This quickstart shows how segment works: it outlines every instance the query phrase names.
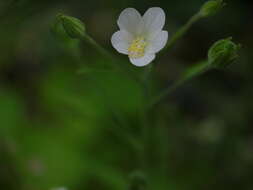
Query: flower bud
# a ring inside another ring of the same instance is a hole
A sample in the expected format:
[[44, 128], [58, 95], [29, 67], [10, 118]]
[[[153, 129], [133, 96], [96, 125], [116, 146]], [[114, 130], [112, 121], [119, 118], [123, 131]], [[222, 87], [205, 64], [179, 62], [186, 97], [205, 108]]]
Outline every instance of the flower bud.
[[69, 37], [73, 38], [78, 39], [82, 38], [85, 34], [85, 26], [83, 22], [76, 18], [59, 14], [58, 17], [61, 22], [64, 29], [69, 36]]
[[202, 17], [206, 17], [211, 16], [217, 13], [221, 8], [225, 6], [225, 2], [224, 4], [223, 0], [212, 0], [208, 1], [201, 7], [200, 12], [199, 12]]
[[226, 38], [228, 39], [223, 39], [216, 42], [212, 45], [208, 52], [208, 63], [212, 66], [216, 68], [224, 69], [225, 68], [235, 61], [238, 57], [238, 50], [240, 49], [240, 45], [238, 45], [233, 42], [232, 43], [232, 38]]
[[137, 171], [133, 173], [132, 173], [130, 177], [130, 184], [128, 190], [146, 190], [147, 181], [145, 176], [142, 172], [138, 171]]

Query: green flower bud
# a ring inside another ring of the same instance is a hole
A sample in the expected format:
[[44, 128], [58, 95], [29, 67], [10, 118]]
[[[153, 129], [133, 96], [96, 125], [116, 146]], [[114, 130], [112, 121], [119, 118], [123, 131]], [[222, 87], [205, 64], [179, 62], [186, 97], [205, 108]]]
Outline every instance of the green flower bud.
[[135, 171], [137, 172], [132, 173], [130, 177], [130, 182], [128, 190], [146, 190], [147, 182], [145, 175], [140, 171]]
[[226, 38], [228, 39], [223, 39], [216, 42], [212, 45], [208, 52], [208, 63], [212, 66], [216, 68], [224, 69], [225, 68], [235, 61], [238, 57], [238, 50], [239, 50], [241, 46], [232, 42], [232, 38]]
[[200, 12], [199, 12], [202, 17], [206, 17], [214, 15], [223, 7], [225, 6], [225, 2], [224, 4], [223, 0], [211, 0], [207, 2], [201, 7]]
[[83, 22], [76, 18], [59, 14], [57, 17], [61, 22], [64, 29], [69, 36], [70, 37], [75, 39], [79, 39], [83, 37], [85, 34], [85, 26]]

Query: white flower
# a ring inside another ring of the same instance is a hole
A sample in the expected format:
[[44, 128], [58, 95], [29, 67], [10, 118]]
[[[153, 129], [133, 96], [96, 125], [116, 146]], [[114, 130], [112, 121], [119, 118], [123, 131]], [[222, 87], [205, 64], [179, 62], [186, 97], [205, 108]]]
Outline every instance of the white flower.
[[165, 24], [165, 13], [161, 8], [155, 7], [147, 10], [143, 17], [140, 14], [136, 9], [132, 8], [128, 8], [122, 11], [117, 22], [120, 30], [113, 34], [111, 41], [114, 48], [120, 53], [128, 55], [131, 63], [139, 67], [144, 66], [152, 62], [155, 58], [155, 54], [165, 47], [168, 39], [168, 32], [163, 30], [162, 30]]

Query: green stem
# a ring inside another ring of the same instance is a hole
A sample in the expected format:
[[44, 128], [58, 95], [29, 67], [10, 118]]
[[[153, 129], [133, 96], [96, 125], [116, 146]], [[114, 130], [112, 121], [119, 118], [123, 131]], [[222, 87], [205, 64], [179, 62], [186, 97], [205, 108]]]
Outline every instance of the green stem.
[[135, 76], [135, 74], [130, 70], [129, 69], [125, 63], [124, 65], [124, 61], [120, 60], [115, 56], [108, 51], [97, 43], [96, 41], [87, 34], [86, 34], [80, 39], [89, 44], [102, 55], [107, 58], [113, 62], [108, 62], [113, 64], [113, 66], [114, 66], [123, 73], [124, 73], [132, 79], [136, 81], [137, 82], [139, 82], [139, 78]]
[[146, 67], [144, 71], [144, 73], [142, 79], [143, 84], [147, 90], [148, 82], [150, 77], [151, 71], [152, 73], [153, 65], [155, 63], [151, 63], [147, 66]]
[[112, 116], [114, 124], [114, 129], [113, 127], [112, 132], [114, 131], [117, 136], [122, 140], [124, 140], [132, 147], [137, 151], [140, 150], [140, 144], [138, 140], [133, 138], [129, 133], [128, 128], [129, 130], [129, 124], [123, 116], [123, 114], [120, 114], [120, 110], [115, 109], [115, 107], [111, 104], [109, 104], [107, 100], [109, 99], [109, 97], [104, 88], [97, 83], [95, 79], [92, 79], [93, 83], [96, 84], [99, 93], [98, 93], [104, 101], [103, 102], [105, 106], [108, 110]]
[[[89, 79], [92, 83], [96, 85], [96, 89], [98, 90], [98, 95], [105, 101], [102, 101], [110, 114], [112, 118], [112, 122], [113, 126], [111, 129], [107, 129], [111, 132], [115, 132], [114, 133], [119, 139], [123, 140], [131, 147], [138, 152], [141, 148], [141, 142], [138, 141], [138, 139], [134, 139], [129, 133], [128, 128], [129, 130], [129, 123], [122, 117], [123, 115], [119, 113], [119, 110], [116, 110], [114, 106], [108, 103], [108, 98], [109, 100], [108, 94], [107, 94], [105, 89], [101, 86], [95, 78], [91, 77], [89, 77]], [[80, 49], [74, 49], [74, 51], [70, 51], [75, 59], [76, 63], [77, 63], [82, 66], [81, 54]], [[100, 50], [104, 52], [102, 48], [98, 45], [96, 45], [96, 42], [90, 38], [90, 42], [97, 46]]]
[[[147, 174], [148, 166], [148, 158], [149, 138], [150, 132], [149, 130], [150, 126], [149, 109], [158, 103], [171, 92], [188, 80], [201, 73], [204, 69], [204, 66], [203, 68], [201, 67], [196, 73], [192, 75], [188, 73], [186, 74], [177, 82], [174, 85], [167, 88], [163, 91], [156, 97], [152, 100], [150, 105], [144, 105], [144, 107], [140, 114], [141, 119], [142, 123], [142, 131], [141, 131], [143, 142], [142, 152], [140, 156], [140, 163]], [[195, 14], [197, 15], [192, 16], [189, 21], [174, 34], [168, 43], [165, 49], [164, 47], [164, 51], [172, 47], [176, 42], [178, 40], [183, 37], [192, 25], [200, 19], [202, 18], [199, 14]], [[87, 34], [85, 34], [82, 39], [84, 41], [92, 46], [102, 55], [110, 59], [115, 63], [116, 58], [112, 55], [105, 49], [102, 47], [94, 40]], [[152, 70], [152, 64], [150, 64], [145, 71], [142, 79], [144, 95], [145, 95], [147, 99], [150, 99], [149, 91], [148, 86], [149, 77]], [[123, 65], [116, 64], [117, 67], [121, 69]], [[125, 73], [128, 69], [123, 69]]]
[[110, 59], [113, 59], [113, 55], [110, 54], [106, 49], [101, 46], [92, 38], [87, 34], [85, 34], [82, 39], [82, 40], [86, 42], [92, 46], [101, 54], [106, 57]]
[[[150, 122], [149, 111], [147, 108], [147, 104], [144, 104], [141, 110], [140, 111], [141, 129], [142, 147], [142, 151], [140, 154], [140, 165], [142, 169], [146, 176], [148, 176], [149, 171], [149, 153], [150, 133]], [[143, 92], [144, 98], [148, 101], [150, 98], [150, 87], [149, 89], [150, 76], [152, 73], [152, 64], [149, 64], [145, 69], [143, 73], [142, 80]]]
[[193, 24], [200, 20], [202, 18], [204, 18], [198, 13], [194, 15], [193, 15], [186, 24], [181, 27], [170, 39], [166, 46], [163, 50], [162, 52], [163, 52], [171, 48], [176, 42], [178, 40], [183, 37]]
[[178, 81], [177, 81], [171, 86], [169, 86], [163, 90], [156, 96], [151, 101], [151, 102], [148, 107], [150, 109], [154, 107], [155, 105], [159, 103], [170, 94], [178, 88], [187, 82], [196, 77], [207, 71], [211, 68], [207, 61], [204, 61], [192, 67], [184, 72]]
[[[140, 151], [141, 151], [141, 152], [140, 157], [140, 163], [143, 170], [146, 170], [148, 165], [148, 157], [147, 153], [149, 137], [149, 129], [148, 114], [148, 110], [145, 105], [143, 110], [141, 111], [140, 115], [142, 123], [142, 132], [141, 130], [142, 135], [142, 139], [143, 141], [141, 150], [138, 145], [136, 142], [131, 141], [130, 137], [127, 138], [128, 140], [133, 146], [137, 153], [138, 155]], [[116, 58], [108, 52], [89, 36], [87, 34], [83, 37], [82, 41], [83, 40], [92, 46], [101, 54], [106, 57], [115, 61]], [[142, 80], [144, 96], [145, 95], [148, 99], [149, 97], [148, 81], [152, 68], [152, 64], [150, 64], [146, 69], [143, 76]], [[118, 115], [113, 112], [113, 115], [118, 116], [115, 118], [121, 119]], [[125, 123], [121, 120], [120, 119], [120, 123], [124, 125]], [[117, 67], [122, 68], [118, 64]], [[127, 71], [128, 69], [124, 70]]]

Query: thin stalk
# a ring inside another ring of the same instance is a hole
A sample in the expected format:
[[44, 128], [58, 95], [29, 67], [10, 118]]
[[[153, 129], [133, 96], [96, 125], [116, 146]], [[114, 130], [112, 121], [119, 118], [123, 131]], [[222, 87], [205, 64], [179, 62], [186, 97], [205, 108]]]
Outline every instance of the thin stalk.
[[106, 49], [101, 46], [92, 38], [87, 34], [85, 34], [82, 39], [82, 40], [86, 42], [92, 46], [101, 54], [106, 57], [110, 59], [114, 59], [113, 55], [110, 54]]
[[[87, 34], [86, 34], [82, 37], [81, 41], [82, 40], [87, 43], [91, 45], [95, 50], [105, 57], [111, 60], [114, 66], [122, 72], [126, 74], [126, 75], [131, 77], [131, 79], [136, 80], [134, 81], [139, 82], [139, 79], [135, 76], [133, 72], [130, 71], [128, 67], [125, 66], [123, 61], [118, 59], [119, 58], [115, 56], [108, 51], [100, 45], [92, 38]], [[124, 64], [121, 64], [122, 63]]]
[[204, 61], [199, 64], [196, 65], [185, 71], [182, 75], [173, 85], [169, 86], [164, 89], [154, 97], [148, 107], [150, 109], [152, 108], [159, 103], [170, 94], [183, 85], [187, 82], [207, 71], [211, 68], [207, 61]]
[[[129, 133], [129, 124], [123, 116], [122, 114], [119, 114], [119, 110], [115, 110], [117, 109], [112, 105], [108, 103], [108, 99], [109, 99], [108, 95], [106, 94], [106, 90], [100, 85], [94, 77], [89, 77], [89, 80], [96, 85], [96, 89], [97, 89], [99, 93], [96, 93], [105, 101], [102, 101], [104, 105], [108, 110], [111, 116], [113, 126], [111, 129], [107, 129], [111, 132], [114, 132], [114, 136], [115, 135], [121, 140], [122, 140], [135, 150], [137, 151], [140, 150], [141, 144], [138, 140], [133, 138]], [[76, 50], [71, 52], [76, 62], [77, 63], [81, 65], [82, 62], [81, 57], [81, 53], [80, 49], [74, 49]], [[96, 42], [91, 39], [90, 43], [95, 43], [92, 45], [96, 45]], [[103, 49], [98, 45], [97, 46], [101, 51], [102, 54]]]
[[202, 18], [204, 18], [198, 13], [194, 15], [188, 20], [188, 22], [180, 28], [179, 29], [175, 34], [171, 37], [166, 46], [163, 50], [162, 52], [164, 52], [173, 47], [176, 42], [183, 37], [193, 24], [200, 20]]
[[148, 81], [150, 77], [153, 67], [153, 64], [155, 63], [150, 63], [149, 65], [145, 67], [144, 73], [142, 79], [143, 85], [147, 87], [146, 88], [147, 90]]
[[[151, 124], [150, 126], [151, 121], [149, 116], [149, 111], [147, 108], [147, 104], [144, 104], [141, 110], [140, 111], [141, 131], [142, 145], [142, 151], [140, 154], [140, 165], [143, 171], [148, 178], [149, 170], [149, 154], [150, 136], [150, 130]], [[150, 100], [150, 88], [149, 84], [150, 80], [150, 77], [152, 73], [152, 64], [149, 64], [145, 69], [143, 73], [142, 80], [143, 91], [144, 99], [148, 101]]]

